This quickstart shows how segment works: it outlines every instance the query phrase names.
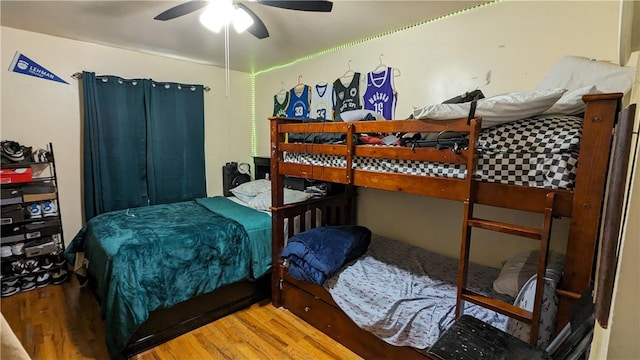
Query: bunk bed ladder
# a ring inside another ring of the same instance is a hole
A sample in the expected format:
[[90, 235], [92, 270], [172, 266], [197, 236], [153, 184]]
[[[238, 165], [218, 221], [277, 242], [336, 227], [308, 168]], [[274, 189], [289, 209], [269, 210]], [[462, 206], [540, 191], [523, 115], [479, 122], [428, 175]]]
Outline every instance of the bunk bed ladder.
[[[464, 209], [460, 259], [458, 277], [458, 286], [456, 310], [456, 319], [463, 314], [464, 301], [468, 301], [531, 325], [529, 344], [536, 345], [542, 304], [545, 271], [547, 264], [548, 250], [552, 221], [552, 213], [555, 193], [551, 192], [546, 194], [545, 207], [541, 212], [544, 216], [542, 228], [534, 228], [481, 219], [473, 217], [474, 202], [468, 200], [464, 201]], [[509, 303], [487, 297], [466, 289], [468, 270], [471, 233], [471, 228], [479, 228], [508, 234], [540, 241], [540, 250], [538, 262], [536, 291], [533, 311], [528, 311]]]

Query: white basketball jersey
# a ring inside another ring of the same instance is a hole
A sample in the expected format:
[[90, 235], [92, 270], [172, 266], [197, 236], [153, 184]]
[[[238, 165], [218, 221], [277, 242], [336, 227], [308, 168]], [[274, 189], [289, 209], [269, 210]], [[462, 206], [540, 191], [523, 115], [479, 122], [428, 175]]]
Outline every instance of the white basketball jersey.
[[314, 85], [312, 89], [311, 104], [311, 111], [309, 115], [310, 118], [316, 118], [332, 120], [333, 118], [333, 87], [327, 83]]

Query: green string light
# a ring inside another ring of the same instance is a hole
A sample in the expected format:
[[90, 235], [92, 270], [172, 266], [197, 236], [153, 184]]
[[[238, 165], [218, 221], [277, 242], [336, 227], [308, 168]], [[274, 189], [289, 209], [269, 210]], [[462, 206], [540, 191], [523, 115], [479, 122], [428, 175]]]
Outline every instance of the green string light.
[[445, 19], [475, 10], [481, 8], [493, 5], [506, 0], [494, 0], [489, 2], [475, 5], [471, 7], [463, 9], [431, 19], [425, 20], [381, 33], [345, 43], [332, 48], [319, 51], [293, 60], [289, 62], [278, 65], [251, 73], [250, 77], [251, 81], [252, 131], [252, 144], [251, 146], [252, 156], [257, 156], [257, 145], [255, 97], [255, 80], [256, 76], [272, 71], [285, 68], [294, 65], [298, 63], [316, 58], [320, 56], [335, 52], [341, 50], [366, 42], [394, 34], [399, 32]]
[[251, 73], [250, 78], [251, 100], [251, 153], [253, 157], [257, 156], [257, 141], [256, 118], [256, 107], [255, 84], [255, 75]]

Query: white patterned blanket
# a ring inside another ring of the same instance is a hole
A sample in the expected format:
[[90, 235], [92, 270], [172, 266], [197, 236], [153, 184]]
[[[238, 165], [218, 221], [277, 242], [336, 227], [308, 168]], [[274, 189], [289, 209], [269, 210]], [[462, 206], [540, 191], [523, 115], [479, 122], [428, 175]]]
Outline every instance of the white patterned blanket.
[[[358, 326], [374, 334], [388, 343], [399, 346], [410, 346], [421, 349], [430, 346], [452, 323], [455, 316], [457, 267], [458, 260], [437, 254], [374, 234], [369, 249], [365, 255], [345, 267], [339, 272], [325, 282], [323, 286], [328, 290], [337, 304]], [[499, 269], [471, 264], [469, 273], [467, 286], [471, 290], [512, 303], [513, 299], [495, 292], [492, 287], [493, 280], [499, 275]], [[464, 312], [501, 329], [505, 329], [507, 317], [468, 302]]]

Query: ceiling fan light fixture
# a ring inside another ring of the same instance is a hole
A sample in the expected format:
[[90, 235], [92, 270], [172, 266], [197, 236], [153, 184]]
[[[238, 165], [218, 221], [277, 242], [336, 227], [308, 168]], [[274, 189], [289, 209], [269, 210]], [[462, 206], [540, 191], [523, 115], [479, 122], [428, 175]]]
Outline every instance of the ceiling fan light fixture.
[[236, 10], [231, 1], [223, 0], [219, 1], [210, 1], [199, 18], [201, 24], [210, 30], [216, 33], [219, 33], [225, 25], [229, 23], [234, 16], [235, 10]]
[[232, 23], [237, 33], [241, 33], [245, 31], [254, 24], [254, 20], [245, 10], [240, 8], [236, 8], [233, 14]]

